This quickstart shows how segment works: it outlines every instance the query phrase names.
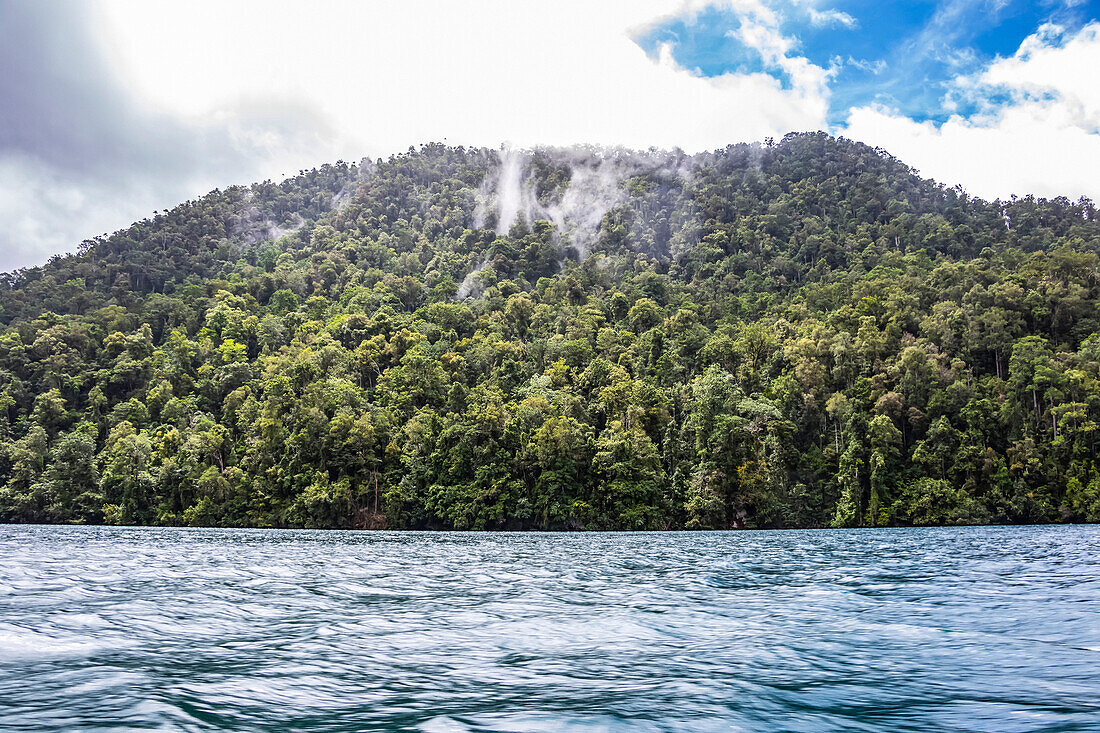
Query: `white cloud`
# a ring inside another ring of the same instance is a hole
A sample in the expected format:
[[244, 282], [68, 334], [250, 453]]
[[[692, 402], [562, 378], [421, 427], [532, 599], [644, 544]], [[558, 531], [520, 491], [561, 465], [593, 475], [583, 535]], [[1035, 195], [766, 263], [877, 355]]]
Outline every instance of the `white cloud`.
[[[738, 26], [728, 31], [726, 35], [757, 51], [766, 67], [780, 70], [789, 77], [791, 89], [798, 95], [824, 104], [828, 96], [827, 82], [834, 71], [815, 65], [804, 57], [793, 53], [798, 40], [784, 34], [781, 28], [783, 17], [771, 6], [759, 0], [693, 0], [682, 5], [678, 16], [693, 22], [701, 11], [711, 6], [729, 11], [738, 19]], [[835, 10], [817, 10], [811, 2], [805, 9], [814, 24], [854, 21], [849, 15]]]
[[820, 10], [811, 7], [808, 11], [811, 24], [817, 26], [840, 25], [850, 28], [854, 28], [858, 27], [858, 21], [848, 13], [834, 9]]
[[882, 147], [928, 176], [948, 185], [961, 184], [970, 192], [988, 199], [1001, 198], [1032, 193], [1049, 197], [1064, 195], [1074, 198], [1084, 195], [1100, 200], [1100, 185], [1095, 172], [1100, 169], [1100, 137], [1081, 130], [1055, 106], [1030, 103], [1007, 108], [994, 124], [981, 124], [954, 117], [939, 127], [930, 122], [921, 123], [880, 108], [859, 108], [851, 113], [844, 135]]
[[[280, 177], [325, 162], [383, 156], [429, 140], [471, 145], [600, 143], [641, 148], [678, 146], [691, 152], [825, 125], [826, 106], [823, 85], [786, 89], [767, 73], [706, 78], [678, 65], [666, 47], [654, 61], [632, 40], [638, 28], [692, 10], [692, 3], [658, 0], [609, 3], [494, 0], [461, 3], [332, 1], [310, 3], [264, 0], [161, 2], [142, 0], [98, 0], [76, 24], [95, 40], [118, 98], [103, 98], [102, 107], [125, 105], [130, 129], [108, 122], [96, 129], [116, 132], [115, 147], [141, 151], [91, 170], [65, 170], [64, 164], [0, 149], [0, 167], [8, 178], [0, 192], [0, 211], [17, 212], [23, 225], [0, 234], [0, 270], [41, 262], [51, 253], [72, 250], [83, 238], [113, 229], [216, 187]], [[171, 134], [141, 134], [164, 125]], [[36, 181], [17, 190], [12, 181]]]
[[930, 122], [920, 123], [882, 107], [865, 107], [852, 110], [843, 134], [885, 148], [923, 173], [949, 185], [961, 184], [971, 192], [989, 199], [1034, 193], [1038, 195], [1100, 198], [1100, 135], [1096, 134], [1100, 120], [1100, 92], [1095, 82], [1095, 70], [1100, 67], [1100, 23], [1086, 26], [1060, 46], [1047, 28], [1026, 40], [1014, 57], [998, 60], [974, 79], [959, 80], [963, 86], [972, 90], [975, 82], [1009, 90], [1014, 102], [968, 120], [956, 115], [938, 127]]
[[1094, 22], [1081, 29], [1077, 34], [1060, 44], [1061, 29], [1049, 25], [1025, 40], [1016, 54], [1009, 58], [999, 60], [980, 76], [981, 83], [1003, 86], [1031, 96], [1040, 96], [1050, 93], [1056, 94], [1058, 103], [1082, 129], [1091, 132], [1100, 131], [1100, 83], [1097, 83], [1096, 70], [1100, 69], [1100, 23]]
[[503, 142], [561, 144], [580, 142], [701, 149], [822, 124], [826, 105], [802, 91], [785, 91], [765, 76], [702, 78], [676, 64], [667, 53], [656, 63], [631, 39], [632, 30], [685, 8], [677, 2], [590, 3], [579, 0], [552, 3], [510, 0], [469, 3], [398, 2], [394, 3], [329, 2], [318, 5], [263, 2], [200, 2], [171, 6], [135, 0], [104, 4], [105, 35], [117, 66], [133, 90], [163, 109], [194, 117], [222, 114], [246, 104], [241, 90], [271, 106], [294, 104], [310, 108], [333, 132], [319, 158], [389, 153], [417, 143], [445, 138], [451, 143], [497, 145]]

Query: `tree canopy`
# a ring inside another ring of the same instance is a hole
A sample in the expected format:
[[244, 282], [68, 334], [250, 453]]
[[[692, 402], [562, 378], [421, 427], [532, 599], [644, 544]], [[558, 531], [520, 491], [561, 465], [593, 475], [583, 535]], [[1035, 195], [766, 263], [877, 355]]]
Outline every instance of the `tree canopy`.
[[524, 165], [527, 207], [502, 227], [503, 192], [495, 191], [505, 153], [432, 144], [381, 161], [323, 166], [287, 180], [219, 191], [82, 245], [77, 253], [0, 277], [0, 521], [315, 527], [617, 529], [852, 526], [1100, 521], [1100, 469], [1096, 449], [1100, 407], [1100, 224], [1092, 202], [1028, 197], [990, 203], [925, 179], [881, 150], [814, 132], [696, 155], [583, 149], [531, 151]]

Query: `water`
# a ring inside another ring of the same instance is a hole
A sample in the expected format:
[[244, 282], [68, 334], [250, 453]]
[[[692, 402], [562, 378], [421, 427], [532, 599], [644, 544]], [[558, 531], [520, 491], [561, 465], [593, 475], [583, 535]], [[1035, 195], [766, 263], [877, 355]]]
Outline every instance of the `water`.
[[0, 730], [555, 731], [831, 731], [835, 730], [1100, 731], [1100, 527], [993, 528], [656, 534], [446, 534], [0, 526]]

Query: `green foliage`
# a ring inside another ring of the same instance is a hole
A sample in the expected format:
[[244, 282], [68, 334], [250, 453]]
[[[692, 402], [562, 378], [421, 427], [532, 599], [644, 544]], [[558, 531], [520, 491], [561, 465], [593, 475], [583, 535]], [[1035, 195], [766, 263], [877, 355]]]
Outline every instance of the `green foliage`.
[[[503, 529], [648, 529], [1100, 521], [1100, 469], [1096, 448], [1100, 411], [1100, 228], [1092, 202], [1031, 198], [986, 202], [924, 180], [881, 150], [809, 133], [767, 147], [740, 145], [701, 155], [612, 153], [628, 171], [594, 232], [525, 218], [501, 234], [483, 199], [503, 161], [494, 151], [428, 145], [382, 162], [322, 167], [285, 181], [219, 191], [82, 246], [79, 253], [0, 278], [0, 521], [253, 526]], [[577, 178], [573, 166], [597, 153], [539, 150], [529, 159], [533, 201], [552, 214]]]

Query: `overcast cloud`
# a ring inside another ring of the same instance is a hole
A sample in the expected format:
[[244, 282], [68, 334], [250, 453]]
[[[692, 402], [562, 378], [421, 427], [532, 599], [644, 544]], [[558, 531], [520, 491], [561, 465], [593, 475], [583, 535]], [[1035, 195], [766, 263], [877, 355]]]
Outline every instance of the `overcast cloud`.
[[[947, 84], [950, 96], [968, 103], [964, 111], [929, 119], [878, 101], [835, 108], [846, 97], [836, 65], [814, 61], [787, 19], [797, 16], [814, 28], [860, 33], [861, 16], [854, 7], [808, 2], [636, 0], [628, 2], [358, 2], [335, 0], [308, 3], [117, 0], [87, 3], [58, 0], [0, 0], [0, 271], [40, 263], [52, 254], [74, 250], [82, 239], [115, 229], [216, 187], [284, 176], [325, 162], [383, 156], [429, 140], [476, 145], [593, 143], [684, 148], [690, 152], [802, 130], [825, 129], [879, 145], [931, 176], [990, 198], [1025, 193], [1100, 197], [1100, 100], [1091, 70], [1100, 67], [1100, 34], [1096, 23], [1035, 28], [1021, 44], [987, 62], [973, 62]], [[670, 23], [701, 24], [707, 10], [720, 10], [732, 23], [715, 29], [714, 37], [760, 54], [759, 67], [695, 65], [686, 43], [650, 33]], [[879, 69], [887, 62], [853, 58], [853, 67]]]

